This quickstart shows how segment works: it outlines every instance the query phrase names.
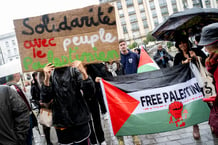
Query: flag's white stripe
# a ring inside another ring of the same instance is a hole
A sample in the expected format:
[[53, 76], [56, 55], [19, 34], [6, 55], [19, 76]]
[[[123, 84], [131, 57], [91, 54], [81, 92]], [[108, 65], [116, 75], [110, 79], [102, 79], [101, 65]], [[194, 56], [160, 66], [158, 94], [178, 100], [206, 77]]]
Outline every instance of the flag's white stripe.
[[154, 67], [158, 69], [160, 69], [158, 65], [155, 63], [149, 63], [145, 64], [139, 67], [142, 67], [146, 65], [146, 66], [150, 66]]
[[149, 65], [154, 67], [158, 69], [160, 69], [158, 65], [157, 66], [156, 62], [153, 61], [153, 63], [148, 63], [145, 65]]
[[105, 105], [108, 113], [109, 113], [109, 120], [108, 120], [110, 132], [113, 134], [114, 134], [112, 127], [111, 119], [109, 110], [108, 105], [107, 98], [106, 100], [106, 95], [103, 82], [102, 81], [101, 79], [100, 82], [100, 83], [103, 96]]
[[[186, 82], [160, 88], [145, 90], [129, 93], [129, 95], [133, 97], [139, 101], [140, 103], [134, 111], [133, 114], [143, 113], [157, 111], [165, 109], [168, 109], [169, 105], [175, 100], [170, 101], [170, 96], [167, 100], [167, 93], [169, 97], [170, 92], [174, 94], [176, 93], [178, 97], [177, 98], [182, 100], [176, 100], [182, 102], [184, 105], [203, 98], [203, 97], [202, 93], [197, 91], [194, 93], [192, 92], [190, 87], [191, 87], [197, 84], [197, 82], [196, 78], [192, 78], [192, 79]], [[181, 98], [180, 92], [181, 94], [183, 91], [181, 90], [187, 88], [184, 93], [186, 94], [186, 98], [183, 94]]]

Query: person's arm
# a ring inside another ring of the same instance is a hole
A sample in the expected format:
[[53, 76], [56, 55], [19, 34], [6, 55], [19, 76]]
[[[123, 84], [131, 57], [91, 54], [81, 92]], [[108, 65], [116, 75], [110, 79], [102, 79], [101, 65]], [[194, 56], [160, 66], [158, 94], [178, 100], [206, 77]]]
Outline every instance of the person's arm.
[[44, 83], [42, 85], [40, 95], [40, 100], [42, 100], [42, 102], [47, 103], [51, 101], [51, 99], [53, 99], [51, 96], [52, 93], [53, 95], [52, 87], [50, 83], [50, 80], [51, 74], [54, 69], [54, 65], [53, 65], [50, 63], [46, 65], [43, 69], [44, 74], [45, 76]]
[[45, 75], [44, 84], [46, 86], [50, 86], [50, 79], [51, 73], [54, 69], [54, 65], [53, 65], [50, 63], [46, 65], [43, 69], [44, 75]]
[[163, 60], [160, 58], [162, 58], [158, 53], [157, 51], [153, 57], [154, 61], [158, 63], [159, 63]]
[[17, 92], [9, 87], [8, 88], [9, 96], [12, 110], [15, 124], [14, 126], [14, 130], [17, 137], [18, 143], [20, 145], [22, 145], [26, 143], [26, 138], [28, 133], [29, 127], [30, 129], [29, 115], [29, 111], [26, 105]]
[[168, 59], [169, 60], [173, 61], [173, 57], [165, 50], [165, 55]]
[[84, 67], [81, 61], [74, 61], [72, 64], [73, 69], [74, 68], [77, 68], [80, 72], [82, 75], [82, 79], [84, 80], [88, 79], [88, 75], [85, 68]]
[[182, 59], [179, 54], [178, 52], [175, 56], [174, 61], [174, 66], [177, 65], [181, 64]]
[[174, 59], [174, 67], [176, 65], [189, 63], [191, 60], [191, 58], [186, 58], [184, 61], [182, 56], [181, 53], [177, 53]]
[[75, 61], [72, 64], [73, 69], [74, 67], [74, 77], [76, 77], [77, 81], [80, 86], [81, 90], [83, 90], [84, 97], [90, 97], [94, 96], [95, 90], [95, 86], [94, 82], [91, 77], [87, 74], [86, 70], [82, 64], [82, 62], [80, 61]]

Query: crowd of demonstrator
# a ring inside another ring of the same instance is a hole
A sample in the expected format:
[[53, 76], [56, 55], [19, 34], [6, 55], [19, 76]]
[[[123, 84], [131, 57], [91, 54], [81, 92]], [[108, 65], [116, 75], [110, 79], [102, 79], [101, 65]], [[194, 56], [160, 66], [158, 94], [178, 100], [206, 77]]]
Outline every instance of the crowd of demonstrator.
[[[33, 102], [41, 108], [44, 107], [49, 107], [53, 113], [53, 125], [56, 131], [58, 142], [60, 145], [65, 144], [71, 144], [84, 145], [97, 144], [106, 145], [104, 133], [101, 123], [101, 116], [108, 120], [108, 113], [106, 108], [104, 102], [99, 82], [100, 78], [109, 77], [115, 77], [119, 75], [125, 75], [137, 73], [140, 55], [140, 49], [134, 52], [128, 49], [126, 41], [122, 39], [119, 41], [120, 57], [120, 61], [106, 62], [95, 64], [90, 64], [85, 66], [79, 61], [74, 61], [70, 67], [55, 68], [53, 64], [49, 63], [44, 67], [42, 72], [33, 72], [28, 95], [27, 90], [18, 85], [20, 78], [20, 74], [18, 73], [7, 76], [7, 83], [0, 86], [0, 121], [0, 144], [21, 145], [31, 145], [33, 137], [32, 128], [38, 125], [37, 117], [33, 114], [31, 106], [27, 96], [31, 96], [31, 102]], [[156, 63], [159, 65], [160, 69], [170, 67], [168, 62], [172, 60], [174, 65], [180, 65], [196, 61], [199, 57], [202, 63], [206, 66], [207, 70], [214, 76], [215, 86], [218, 91], [218, 73], [217, 69], [218, 59], [218, 22], [204, 27], [202, 30], [201, 36], [196, 37], [198, 48], [193, 48], [189, 39], [181, 35], [177, 37], [175, 45], [179, 52], [173, 58], [162, 45], [157, 45], [157, 51], [153, 57]], [[218, 99], [215, 95], [211, 110], [209, 122], [212, 132], [218, 135], [218, 119], [216, 114], [218, 109]], [[50, 128], [44, 126], [44, 131], [48, 145], [52, 145], [50, 138]], [[199, 128], [197, 124], [193, 126], [193, 136], [196, 140], [200, 138]], [[138, 136], [132, 136], [134, 144], [138, 145], [142, 144]], [[123, 137], [117, 137], [119, 145], [124, 145]], [[208, 57], [203, 51], [202, 53], [200, 46], [204, 46], [209, 55]]]

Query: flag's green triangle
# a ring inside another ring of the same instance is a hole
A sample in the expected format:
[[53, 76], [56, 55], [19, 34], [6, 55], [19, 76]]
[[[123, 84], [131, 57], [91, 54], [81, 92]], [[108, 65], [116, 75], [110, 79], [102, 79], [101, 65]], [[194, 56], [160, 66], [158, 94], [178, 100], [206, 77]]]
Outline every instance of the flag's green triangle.
[[159, 69], [159, 67], [157, 65], [152, 59], [146, 52], [144, 49], [141, 49], [141, 51], [139, 63], [138, 67], [137, 72], [138, 73], [144, 72], [151, 71]]
[[137, 69], [137, 73], [145, 72], [150, 71], [157, 70], [157, 67], [147, 64], [145, 65], [143, 65]]

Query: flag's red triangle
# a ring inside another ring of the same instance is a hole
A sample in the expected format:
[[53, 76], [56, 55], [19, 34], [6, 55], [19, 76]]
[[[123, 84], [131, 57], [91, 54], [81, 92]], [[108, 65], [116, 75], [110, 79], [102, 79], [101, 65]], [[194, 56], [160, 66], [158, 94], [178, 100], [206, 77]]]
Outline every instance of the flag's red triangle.
[[138, 68], [143, 65], [147, 64], [148, 63], [153, 63], [153, 61], [144, 49], [141, 49], [140, 58]]
[[103, 84], [108, 105], [108, 107], [111, 119], [112, 125], [113, 130], [115, 135], [120, 129], [132, 113], [138, 105], [140, 102], [127, 94], [109, 83], [102, 79]]

